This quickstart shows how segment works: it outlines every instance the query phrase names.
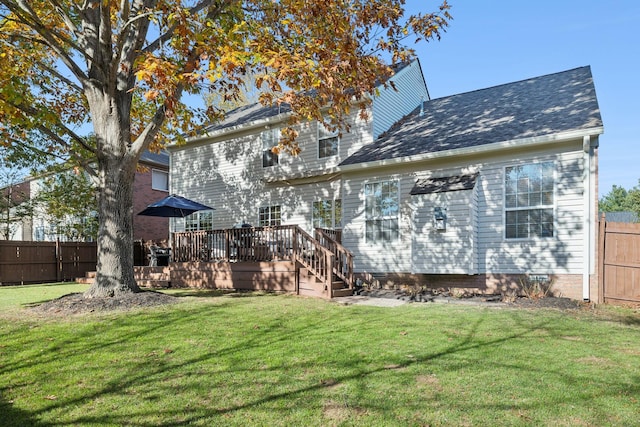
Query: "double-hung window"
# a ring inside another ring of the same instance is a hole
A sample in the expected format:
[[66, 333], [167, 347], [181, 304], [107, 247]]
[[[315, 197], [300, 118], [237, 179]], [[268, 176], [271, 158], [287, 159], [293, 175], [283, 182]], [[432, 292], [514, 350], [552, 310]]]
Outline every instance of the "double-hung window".
[[275, 128], [273, 129], [269, 129], [262, 132], [261, 135], [263, 153], [262, 160], [263, 167], [268, 167], [276, 165], [279, 163], [279, 159], [278, 155], [272, 151], [273, 147], [277, 146], [279, 142], [280, 137], [280, 133], [279, 129]]
[[332, 229], [341, 227], [342, 208], [340, 199], [334, 200], [326, 200], [313, 202], [312, 220], [314, 228], [325, 228]]
[[276, 226], [281, 225], [281, 205], [275, 205], [273, 206], [267, 206], [259, 208], [259, 227], [272, 226]]
[[338, 131], [331, 131], [326, 128], [321, 122], [318, 122], [318, 157], [321, 158], [335, 156], [338, 154], [339, 141]]
[[155, 169], [152, 169], [152, 189], [155, 190], [165, 191], [169, 191], [169, 181], [168, 172]]
[[206, 210], [204, 211], [199, 211], [185, 217], [185, 231], [196, 231], [213, 230], [213, 210]]
[[365, 233], [367, 242], [387, 242], [397, 240], [399, 236], [399, 190], [398, 181], [394, 180], [371, 183], [365, 183]]
[[540, 237], [554, 237], [554, 162], [543, 162], [509, 167], [505, 168], [505, 238], [510, 239], [522, 239]]

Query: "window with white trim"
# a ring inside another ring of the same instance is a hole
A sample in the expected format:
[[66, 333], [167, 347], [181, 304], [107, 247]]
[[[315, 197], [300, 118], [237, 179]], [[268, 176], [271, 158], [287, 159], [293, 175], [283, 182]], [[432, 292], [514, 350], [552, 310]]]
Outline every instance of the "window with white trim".
[[258, 224], [260, 227], [281, 225], [281, 205], [275, 205], [273, 206], [267, 206], [259, 208], [259, 222]]
[[538, 237], [554, 237], [554, 166], [553, 162], [545, 162], [521, 165], [505, 168], [505, 239], [522, 239]]
[[399, 236], [399, 185], [397, 180], [385, 181], [365, 184], [365, 213], [366, 219], [365, 232], [366, 242], [387, 242], [397, 240]]
[[272, 151], [273, 147], [277, 146], [279, 142], [280, 138], [280, 131], [277, 127], [273, 129], [269, 129], [262, 132], [261, 135], [263, 154], [262, 163], [263, 161], [263, 167], [270, 167], [279, 164], [279, 156]]
[[213, 210], [202, 210], [204, 211], [199, 211], [185, 217], [185, 231], [198, 231], [213, 230]]
[[152, 189], [162, 191], [169, 191], [169, 177], [168, 172], [154, 169], [150, 172], [152, 173]]
[[339, 141], [338, 131], [331, 131], [326, 128], [322, 122], [318, 122], [318, 157], [321, 158], [335, 156], [338, 154]]
[[312, 217], [312, 223], [314, 228], [325, 228], [332, 229], [341, 227], [342, 208], [340, 199], [334, 200], [326, 200], [313, 202]]

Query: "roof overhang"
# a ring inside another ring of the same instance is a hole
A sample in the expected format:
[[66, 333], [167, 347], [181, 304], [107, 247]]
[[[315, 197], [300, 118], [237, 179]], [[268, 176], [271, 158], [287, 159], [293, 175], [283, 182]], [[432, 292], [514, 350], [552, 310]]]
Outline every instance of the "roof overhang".
[[593, 128], [564, 132], [553, 134], [526, 138], [522, 138], [464, 148], [440, 151], [415, 155], [375, 161], [342, 165], [335, 168], [340, 172], [346, 172], [390, 166], [395, 166], [399, 164], [421, 162], [438, 159], [462, 156], [476, 155], [508, 150], [515, 149], [531, 148], [552, 143], [567, 142], [572, 140], [581, 139], [585, 136], [593, 136], [602, 134], [604, 130], [602, 126]]

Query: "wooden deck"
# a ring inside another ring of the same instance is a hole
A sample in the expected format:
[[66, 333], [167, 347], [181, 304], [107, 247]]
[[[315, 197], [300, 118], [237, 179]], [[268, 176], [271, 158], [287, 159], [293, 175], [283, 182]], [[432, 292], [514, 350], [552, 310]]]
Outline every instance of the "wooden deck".
[[162, 274], [147, 269], [154, 267], [136, 267], [136, 279], [143, 284], [153, 284], [152, 279], [161, 286], [221, 289], [262, 290], [292, 292], [302, 295], [329, 298], [353, 294], [353, 255], [341, 245], [339, 231], [333, 230], [316, 229], [313, 237], [297, 226], [289, 226], [238, 228], [218, 230], [174, 233], [172, 237], [172, 261]]

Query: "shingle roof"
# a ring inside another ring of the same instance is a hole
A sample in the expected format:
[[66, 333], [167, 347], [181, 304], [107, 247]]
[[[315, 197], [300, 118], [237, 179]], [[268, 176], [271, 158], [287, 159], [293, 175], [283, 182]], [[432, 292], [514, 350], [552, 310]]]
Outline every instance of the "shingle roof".
[[475, 186], [478, 173], [473, 174], [435, 178], [421, 179], [417, 180], [410, 193], [412, 195], [426, 194], [455, 191], [468, 190], [473, 189]]
[[636, 213], [631, 211], [624, 211], [620, 212], [600, 212], [600, 214], [605, 214], [605, 218], [607, 222], [611, 222], [632, 223], [639, 222], [640, 219]]
[[[260, 120], [264, 120], [285, 113], [291, 112], [290, 104], [282, 104], [279, 106], [264, 106], [258, 102], [237, 108], [227, 113], [225, 119], [218, 123], [209, 126], [204, 129], [203, 133], [211, 132], [251, 123]], [[392, 67], [395, 75], [414, 61], [408, 61], [399, 63]], [[384, 82], [377, 82], [376, 85], [382, 84]]]
[[142, 153], [140, 158], [140, 162], [155, 164], [169, 167], [169, 155], [167, 151], [163, 150], [157, 153], [155, 153], [150, 151], [146, 151]]
[[549, 135], [569, 131], [601, 127], [602, 123], [590, 68], [589, 66], [493, 87], [427, 101], [422, 115], [419, 108], [397, 123], [373, 143], [364, 147], [343, 161], [343, 165], [384, 160], [470, 147], [525, 138]]

